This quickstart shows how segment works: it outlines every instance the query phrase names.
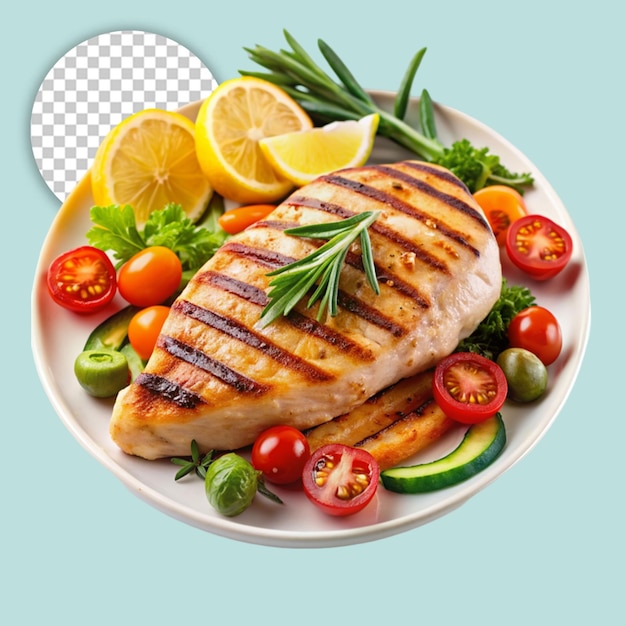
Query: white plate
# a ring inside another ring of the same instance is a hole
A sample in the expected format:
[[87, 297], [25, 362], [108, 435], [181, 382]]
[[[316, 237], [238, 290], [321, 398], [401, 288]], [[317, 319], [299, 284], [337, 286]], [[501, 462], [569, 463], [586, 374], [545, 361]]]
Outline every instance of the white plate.
[[[453, 510], [509, 469], [535, 446], [551, 425], [562, 408], [577, 377], [588, 339], [590, 320], [590, 305], [588, 275], [581, 242], [572, 220], [552, 187], [532, 163], [506, 140], [479, 122], [455, 110], [438, 106], [436, 110], [439, 135], [446, 145], [465, 136], [477, 146], [489, 146], [512, 171], [532, 172], [536, 182], [525, 198], [530, 211], [545, 214], [565, 227], [574, 239], [574, 254], [566, 270], [553, 280], [541, 283], [530, 281], [503, 259], [504, 273], [512, 284], [527, 284], [536, 296], [538, 303], [552, 310], [561, 323], [564, 339], [563, 351], [557, 362], [550, 367], [550, 384], [546, 395], [538, 403], [522, 407], [505, 405], [503, 412], [507, 433], [507, 444], [501, 456], [479, 475], [457, 486], [425, 495], [398, 495], [380, 487], [374, 501], [362, 512], [352, 517], [336, 519], [319, 512], [298, 489], [273, 487], [286, 503], [281, 507], [259, 496], [247, 511], [235, 518], [225, 518], [214, 512], [205, 498], [203, 484], [193, 476], [178, 482], [173, 481], [176, 467], [168, 461], [147, 461], [123, 454], [109, 438], [108, 425], [112, 402], [92, 399], [80, 388], [73, 375], [73, 362], [93, 327], [123, 305], [119, 299], [96, 316], [77, 316], [55, 305], [48, 295], [45, 284], [45, 272], [51, 261], [61, 252], [86, 243], [85, 234], [90, 227], [89, 210], [92, 204], [89, 175], [84, 178], [61, 208], [53, 223], [40, 255], [32, 296], [32, 348], [38, 372], [45, 390], [61, 420], [81, 445], [125, 484], [135, 494], [163, 512], [194, 526], [219, 535], [246, 542], [285, 547], [328, 547], [369, 541], [396, 534], [429, 522]], [[459, 429], [411, 461], [420, 462], [440, 457], [456, 446], [463, 433]], [[378, 162], [394, 161], [409, 155], [387, 140], [378, 140], [371, 160]], [[393, 95], [379, 92], [374, 95], [386, 106], [390, 106]], [[195, 102], [182, 110], [194, 120], [199, 104]], [[415, 119], [417, 102], [412, 101], [408, 120]]]

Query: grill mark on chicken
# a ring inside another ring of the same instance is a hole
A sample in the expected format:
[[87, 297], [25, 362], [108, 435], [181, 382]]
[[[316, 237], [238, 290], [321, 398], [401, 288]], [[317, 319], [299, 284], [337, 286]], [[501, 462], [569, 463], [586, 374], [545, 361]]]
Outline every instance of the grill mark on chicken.
[[466, 193], [470, 193], [469, 190], [463, 181], [462, 181], [448, 170], [444, 170], [440, 168], [431, 166], [424, 162], [414, 161], [404, 161], [399, 164], [405, 167], [422, 172], [425, 172], [454, 185], [465, 191]]
[[248, 229], [265, 228], [283, 231], [284, 230], [300, 226], [300, 224], [294, 221], [289, 222], [281, 220], [259, 220], [249, 226]]
[[232, 277], [215, 271], [200, 272], [196, 275], [196, 279], [200, 282], [211, 285], [251, 303], [262, 307], [266, 306], [269, 300], [265, 292], [261, 289], [255, 286]]
[[204, 403], [203, 399], [195, 393], [185, 389], [179, 385], [167, 379], [157, 375], [142, 372], [136, 378], [135, 383], [151, 393], [158, 395], [162, 398], [171, 402], [182, 408], [194, 409], [199, 405]]
[[203, 352], [176, 339], [168, 336], [163, 335], [159, 337], [157, 345], [169, 354], [202, 370], [214, 376], [224, 383], [234, 388], [237, 392], [244, 393], [263, 393], [272, 388], [268, 385], [261, 384], [246, 377], [228, 367], [219, 361], [213, 359]]
[[[423, 309], [429, 308], [430, 304], [427, 298], [418, 291], [410, 284], [375, 263], [376, 276], [379, 283], [383, 283], [392, 289], [400, 293], [411, 300]], [[364, 273], [364, 268], [362, 258], [359, 254], [348, 253], [345, 260], [347, 264], [359, 270]]]
[[325, 381], [332, 380], [333, 376], [323, 371], [291, 353], [284, 350], [251, 330], [244, 325], [235, 320], [219, 314], [185, 300], [180, 300], [175, 302], [172, 308], [186, 316], [209, 326], [235, 339], [244, 343], [250, 347], [260, 351], [283, 366], [299, 373], [310, 380], [317, 381]]
[[[348, 353], [365, 361], [371, 361], [374, 357], [372, 351], [366, 349], [337, 332], [318, 322], [296, 311], [291, 311], [285, 319], [293, 327], [310, 336], [318, 338], [344, 353]], [[263, 290], [247, 283], [214, 271], [209, 271], [198, 274], [197, 278], [200, 282], [208, 284], [239, 297], [248, 302], [263, 307], [268, 304], [269, 299]]]
[[358, 299], [340, 291], [338, 295], [338, 305], [368, 322], [391, 333], [395, 337], [401, 337], [409, 331], [401, 325], [396, 323], [392, 318], [369, 306]]
[[220, 250], [230, 252], [236, 255], [248, 258], [266, 267], [273, 269], [277, 269], [295, 261], [296, 259], [267, 249], [257, 248], [236, 242], [226, 242]]
[[[385, 204], [418, 220], [434, 228], [444, 236], [454, 241], [461, 246], [467, 249], [476, 257], [480, 256], [480, 251], [470, 244], [461, 233], [447, 226], [442, 222], [436, 219], [431, 215], [425, 214], [396, 196], [385, 191], [358, 181], [352, 180], [336, 174], [329, 174], [319, 178], [326, 183], [339, 186], [378, 202]], [[439, 199], [441, 192], [432, 188], [434, 193], [428, 194]], [[380, 170], [379, 166], [372, 166], [372, 170]], [[397, 170], [392, 170], [395, 174]]]
[[422, 192], [438, 199], [477, 222], [482, 227], [486, 230], [490, 229], [487, 222], [481, 213], [462, 200], [454, 196], [441, 191], [424, 181], [416, 178], [403, 171], [387, 166], [377, 166], [376, 170], [381, 171], [390, 177], [401, 181]]
[[[385, 238], [404, 250], [409, 253], [414, 254], [416, 259], [425, 264], [429, 267], [444, 274], [450, 274], [449, 270], [446, 264], [436, 257], [430, 254], [420, 246], [402, 236], [401, 234], [375, 221], [369, 228], [372, 232]], [[344, 219], [353, 216], [355, 213], [339, 205], [306, 196], [298, 195], [299, 196], [290, 197], [286, 202], [291, 205], [315, 209], [338, 216]], [[416, 300], [423, 300], [419, 296]], [[398, 281], [398, 285], [402, 281]]]

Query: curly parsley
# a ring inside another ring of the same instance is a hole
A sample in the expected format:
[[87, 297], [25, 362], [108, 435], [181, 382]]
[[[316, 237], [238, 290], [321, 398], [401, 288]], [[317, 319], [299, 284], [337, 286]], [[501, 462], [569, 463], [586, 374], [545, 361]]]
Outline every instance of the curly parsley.
[[135, 254], [150, 246], [164, 246], [173, 250], [180, 258], [185, 273], [193, 273], [203, 265], [225, 241], [228, 236], [217, 224], [217, 217], [223, 212], [223, 208], [217, 204], [210, 206], [201, 224], [194, 224], [186, 215], [180, 205], [171, 203], [162, 209], [152, 212], [142, 230], [138, 230], [132, 206], [127, 205], [95, 206], [91, 208], [90, 217], [94, 225], [86, 234], [89, 244], [106, 252], [111, 252], [118, 268]]

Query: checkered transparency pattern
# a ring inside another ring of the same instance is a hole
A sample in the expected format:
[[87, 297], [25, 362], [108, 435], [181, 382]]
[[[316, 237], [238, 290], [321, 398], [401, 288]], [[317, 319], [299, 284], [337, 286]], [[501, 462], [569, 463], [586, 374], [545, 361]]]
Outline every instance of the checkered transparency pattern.
[[211, 72], [189, 49], [172, 40], [157, 34], [140, 31], [116, 31], [95, 36], [74, 47], [55, 64], [43, 81], [37, 93], [31, 116], [31, 140], [34, 158], [45, 181], [55, 195], [63, 202], [88, 169], [100, 143], [109, 130], [129, 115], [146, 108], [177, 109], [184, 105], [207, 97], [218, 85]]

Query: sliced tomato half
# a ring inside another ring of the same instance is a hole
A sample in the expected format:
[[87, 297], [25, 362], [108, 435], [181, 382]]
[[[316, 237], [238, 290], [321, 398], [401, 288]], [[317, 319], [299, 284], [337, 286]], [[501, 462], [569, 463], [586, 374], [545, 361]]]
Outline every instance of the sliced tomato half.
[[435, 370], [433, 380], [433, 396], [442, 411], [450, 418], [465, 424], [479, 423], [493, 416], [500, 410], [506, 399], [508, 388], [507, 380], [501, 368], [494, 362], [478, 354], [467, 352], [458, 352], [450, 355], [440, 361]]
[[506, 240], [506, 250], [509, 257], [516, 266], [537, 280], [546, 280], [555, 276], [562, 271], [571, 258], [573, 250], [573, 244], [571, 236], [565, 229], [548, 218], [541, 215], [531, 214], [516, 220], [508, 229]]
[[365, 450], [340, 444], [327, 444], [314, 451], [305, 465], [302, 476], [302, 483], [306, 496], [325, 513], [336, 516], [344, 516], [354, 514], [362, 510], [373, 498], [377, 490], [380, 473], [380, 468], [375, 458]]
[[101, 309], [114, 298], [117, 288], [116, 271], [109, 257], [100, 249], [90, 246], [82, 246], [63, 253], [52, 262], [47, 273], [47, 281], [48, 291], [56, 303], [67, 309], [80, 313], [90, 313]]

